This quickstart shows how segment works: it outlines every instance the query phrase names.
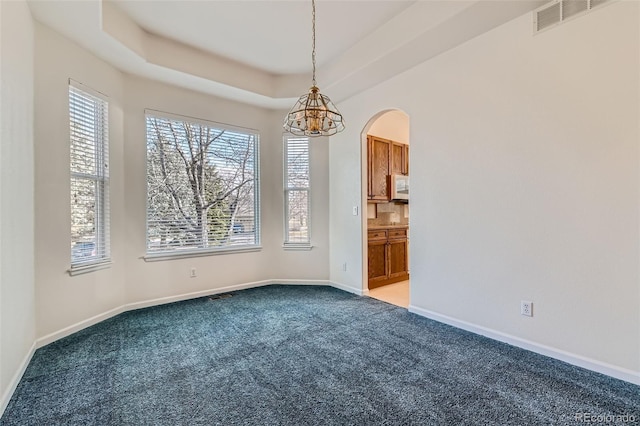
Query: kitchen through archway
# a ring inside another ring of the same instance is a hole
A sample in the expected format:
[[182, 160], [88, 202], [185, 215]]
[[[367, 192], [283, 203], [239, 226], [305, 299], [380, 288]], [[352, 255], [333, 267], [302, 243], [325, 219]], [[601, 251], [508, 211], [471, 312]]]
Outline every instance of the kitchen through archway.
[[366, 169], [366, 179], [363, 178], [363, 196], [367, 214], [363, 216], [363, 258], [367, 259], [363, 280], [363, 292], [369, 296], [407, 309], [410, 299], [409, 262], [409, 222], [410, 216], [409, 167], [410, 159], [409, 116], [401, 110], [388, 110], [377, 114], [370, 120], [362, 133], [362, 141], [363, 169]]

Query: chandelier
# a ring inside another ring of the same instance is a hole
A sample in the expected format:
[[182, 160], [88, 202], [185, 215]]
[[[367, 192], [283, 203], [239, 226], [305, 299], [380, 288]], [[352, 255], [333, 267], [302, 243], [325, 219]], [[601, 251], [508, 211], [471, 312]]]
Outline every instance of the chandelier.
[[315, 5], [315, 0], [312, 0], [312, 58], [313, 72], [312, 85], [308, 93], [301, 96], [285, 118], [283, 126], [286, 131], [298, 136], [308, 136], [312, 137], [323, 136], [331, 136], [345, 129], [342, 115], [335, 106], [328, 96], [321, 94], [319, 89], [316, 84], [316, 47], [315, 22], [316, 18]]

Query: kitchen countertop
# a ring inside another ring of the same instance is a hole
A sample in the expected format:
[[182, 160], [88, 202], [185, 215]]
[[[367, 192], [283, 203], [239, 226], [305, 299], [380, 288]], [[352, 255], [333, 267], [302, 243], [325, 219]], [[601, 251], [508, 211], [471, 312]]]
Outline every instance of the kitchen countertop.
[[375, 226], [370, 226], [366, 229], [371, 230], [390, 229], [408, 229], [409, 225], [377, 225]]

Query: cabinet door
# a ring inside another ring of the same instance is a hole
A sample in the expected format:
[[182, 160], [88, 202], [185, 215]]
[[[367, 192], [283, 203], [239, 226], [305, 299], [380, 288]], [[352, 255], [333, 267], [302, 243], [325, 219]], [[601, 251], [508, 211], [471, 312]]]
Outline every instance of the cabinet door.
[[368, 286], [370, 289], [384, 284], [388, 277], [388, 257], [387, 242], [385, 238], [384, 240], [373, 241], [369, 241], [368, 246]]
[[390, 141], [374, 137], [370, 137], [369, 144], [369, 186], [370, 190], [369, 195], [369, 199], [377, 201], [389, 201], [389, 196], [388, 176], [390, 171], [390, 165], [391, 145]]
[[406, 276], [408, 271], [408, 248], [406, 239], [400, 239], [396, 240], [389, 240], [389, 279], [397, 279]]
[[403, 174], [408, 175], [409, 173], [409, 145], [404, 145], [404, 155]]
[[391, 148], [392, 151], [391, 156], [391, 170], [390, 174], [405, 174], [406, 167], [405, 165], [406, 161], [405, 156], [405, 147], [406, 145], [394, 142], [393, 141]]

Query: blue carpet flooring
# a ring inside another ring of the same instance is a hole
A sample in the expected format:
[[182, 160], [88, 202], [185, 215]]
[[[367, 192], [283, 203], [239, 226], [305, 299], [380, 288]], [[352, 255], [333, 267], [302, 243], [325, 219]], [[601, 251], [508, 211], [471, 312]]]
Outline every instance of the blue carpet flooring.
[[216, 300], [202, 298], [124, 313], [37, 350], [1, 420], [0, 425], [436, 425], [581, 425], [589, 418], [591, 424], [638, 424], [640, 420], [640, 387], [428, 320], [386, 303], [326, 287], [298, 286], [270, 286], [234, 292], [233, 297]]

